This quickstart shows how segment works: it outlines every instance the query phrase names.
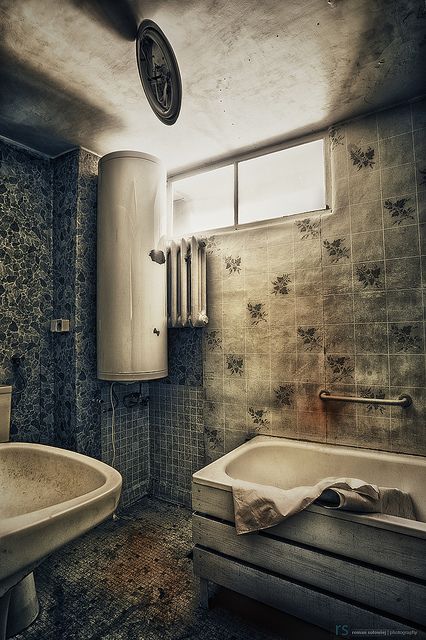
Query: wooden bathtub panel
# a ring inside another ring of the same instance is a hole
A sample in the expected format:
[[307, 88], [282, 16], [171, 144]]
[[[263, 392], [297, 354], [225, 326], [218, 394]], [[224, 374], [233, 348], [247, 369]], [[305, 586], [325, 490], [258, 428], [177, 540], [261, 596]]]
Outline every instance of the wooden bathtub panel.
[[[422, 580], [426, 580], [426, 542], [420, 538], [329, 516], [307, 511], [303, 511], [267, 531], [274, 536], [303, 544], [374, 565], [395, 572]], [[232, 496], [230, 492], [196, 483], [193, 483], [193, 508], [197, 512], [230, 522], [234, 521]]]
[[[336, 633], [336, 625], [347, 625], [354, 629], [385, 629], [409, 632], [413, 628], [401, 622], [397, 622], [379, 614], [374, 613], [352, 604], [277, 576], [207, 550], [194, 547], [194, 568], [195, 574], [204, 580], [208, 580], [274, 607], [289, 614], [305, 620], [309, 618], [310, 623]], [[426, 640], [426, 634], [421, 631], [415, 636], [419, 640]]]
[[193, 482], [192, 485], [192, 506], [195, 511], [209, 515], [232, 522], [234, 521], [234, 515], [232, 495], [230, 492]]
[[234, 526], [195, 514], [193, 520], [193, 539], [194, 543], [270, 571], [351, 600], [418, 624], [426, 624], [426, 586], [402, 577], [387, 574], [375, 569], [309, 549], [269, 537], [267, 533], [237, 536]]

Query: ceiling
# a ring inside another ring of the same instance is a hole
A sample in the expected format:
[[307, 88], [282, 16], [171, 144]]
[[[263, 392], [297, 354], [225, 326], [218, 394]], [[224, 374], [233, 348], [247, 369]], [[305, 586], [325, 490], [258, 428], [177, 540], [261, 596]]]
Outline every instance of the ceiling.
[[[201, 163], [322, 129], [330, 124], [426, 93], [426, 76], [423, 72], [426, 44], [426, 8], [423, 0], [206, 0], [0, 0], [0, 134], [53, 157], [80, 144], [100, 155], [124, 148], [148, 152], [160, 156], [172, 172]], [[146, 17], [157, 22], [170, 41], [178, 58], [183, 84], [183, 102], [180, 117], [174, 126], [163, 125], [152, 113], [142, 90], [135, 59], [135, 34], [140, 21]]]

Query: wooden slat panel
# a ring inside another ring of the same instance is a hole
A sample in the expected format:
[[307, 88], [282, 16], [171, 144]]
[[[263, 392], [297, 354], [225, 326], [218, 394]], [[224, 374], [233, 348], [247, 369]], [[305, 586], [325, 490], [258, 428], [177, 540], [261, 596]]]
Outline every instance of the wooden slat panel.
[[[194, 573], [201, 578], [208, 580], [252, 598], [332, 632], [336, 634], [336, 625], [348, 625], [351, 630], [358, 629], [382, 629], [409, 632], [413, 628], [404, 624], [317, 591], [238, 562], [207, 550], [194, 547]], [[426, 640], [426, 634], [419, 630], [416, 636], [417, 640]]]
[[[275, 536], [327, 551], [422, 580], [426, 580], [426, 546], [424, 540], [415, 537], [341, 519], [308, 511], [304, 511], [268, 530]], [[234, 518], [231, 492], [193, 483], [193, 509], [201, 513], [232, 522]]]
[[237, 536], [234, 526], [196, 515], [193, 518], [193, 537], [194, 543], [235, 558], [324, 590], [418, 624], [426, 624], [426, 586], [417, 583], [404, 578], [385, 574], [377, 570], [278, 540], [263, 535], [253, 534]]

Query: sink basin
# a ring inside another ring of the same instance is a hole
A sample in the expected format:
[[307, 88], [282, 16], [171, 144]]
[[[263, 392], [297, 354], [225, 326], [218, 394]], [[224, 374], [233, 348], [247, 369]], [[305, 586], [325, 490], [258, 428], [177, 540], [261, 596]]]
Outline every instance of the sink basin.
[[121, 475], [114, 469], [99, 461], [77, 453], [45, 445], [7, 442], [0, 444], [0, 610], [2, 596], [31, 572], [49, 554], [92, 528], [112, 514], [118, 503], [122, 482]]

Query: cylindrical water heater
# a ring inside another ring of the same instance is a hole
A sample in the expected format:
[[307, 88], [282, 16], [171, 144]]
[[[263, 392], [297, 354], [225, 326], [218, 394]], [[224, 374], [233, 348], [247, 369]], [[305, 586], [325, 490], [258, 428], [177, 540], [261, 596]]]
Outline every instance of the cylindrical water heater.
[[119, 151], [104, 156], [99, 163], [97, 237], [97, 356], [98, 378], [111, 381], [132, 381], [157, 379], [167, 376], [167, 332], [165, 247], [161, 246], [162, 229], [165, 223], [166, 205], [166, 180], [165, 171], [159, 159], [147, 154], [130, 151]]

